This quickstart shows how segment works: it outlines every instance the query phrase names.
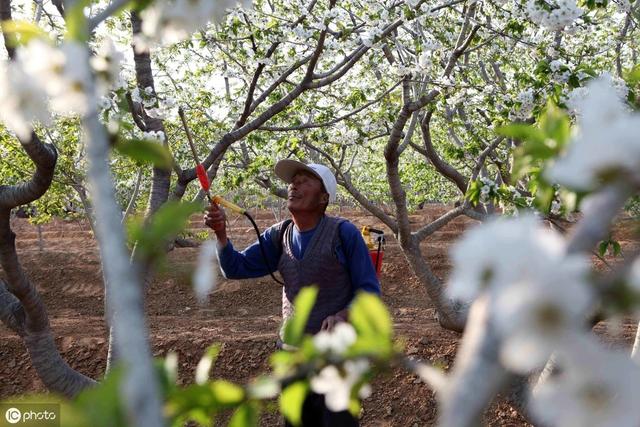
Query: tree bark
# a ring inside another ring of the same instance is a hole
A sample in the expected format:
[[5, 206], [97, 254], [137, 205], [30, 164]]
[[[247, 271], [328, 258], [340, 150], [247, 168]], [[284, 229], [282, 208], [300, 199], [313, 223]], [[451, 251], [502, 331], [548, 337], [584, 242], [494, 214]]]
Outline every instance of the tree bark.
[[[164, 426], [161, 401], [158, 389], [158, 381], [155, 374], [143, 311], [142, 287], [136, 269], [130, 262], [123, 229], [120, 222], [121, 210], [115, 199], [115, 190], [109, 168], [109, 145], [106, 131], [100, 122], [96, 110], [95, 89], [90, 84], [86, 91], [93, 109], [82, 119], [86, 141], [88, 164], [88, 175], [95, 214], [97, 235], [107, 286], [107, 302], [109, 323], [115, 336], [115, 345], [126, 373], [123, 378], [122, 391], [122, 401], [131, 424], [144, 427]], [[89, 64], [78, 64], [85, 67]]]
[[[152, 215], [168, 200], [170, 187], [171, 171], [154, 167], [152, 177], [151, 189], [147, 207], [146, 218], [148, 218]], [[153, 93], [156, 94], [151, 64], [150, 52], [146, 51], [138, 53], [133, 45], [136, 76], [138, 88], [144, 89], [151, 86]], [[145, 131], [161, 131], [166, 134], [163, 121], [159, 119], [148, 117], [145, 113], [144, 120], [146, 127]], [[134, 37], [141, 33], [142, 22], [137, 12], [131, 11], [131, 21]], [[167, 147], [167, 138], [162, 142]]]

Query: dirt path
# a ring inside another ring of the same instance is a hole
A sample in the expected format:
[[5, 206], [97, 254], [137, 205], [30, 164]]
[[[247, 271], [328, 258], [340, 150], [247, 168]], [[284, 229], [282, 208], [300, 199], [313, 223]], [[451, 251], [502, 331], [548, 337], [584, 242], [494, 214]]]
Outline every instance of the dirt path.
[[[268, 369], [268, 355], [273, 351], [275, 335], [280, 321], [281, 288], [269, 279], [230, 281], [221, 279], [208, 304], [201, 307], [196, 303], [190, 285], [190, 275], [197, 256], [197, 248], [180, 248], [169, 253], [167, 266], [157, 274], [147, 294], [146, 306], [153, 350], [158, 357], [174, 350], [179, 354], [179, 381], [184, 384], [192, 380], [196, 364], [207, 346], [215, 342], [223, 343], [223, 349], [214, 371], [214, 376], [242, 382]], [[100, 378], [105, 368], [107, 334], [103, 317], [103, 292], [101, 271], [95, 242], [86, 223], [55, 221], [42, 227], [42, 242], [36, 228], [23, 220], [16, 220], [13, 224], [17, 237], [18, 250], [25, 269], [45, 300], [56, 341], [65, 359], [72, 367], [94, 378]], [[381, 278], [383, 299], [392, 312], [396, 333], [406, 344], [406, 352], [448, 368], [453, 362], [459, 336], [438, 326], [424, 290], [412, 274], [392, 235], [388, 237]], [[392, 371], [373, 382], [374, 394], [364, 402], [362, 425], [417, 426], [433, 425], [435, 421], [436, 405], [432, 391], [414, 376], [401, 371]], [[0, 398], [44, 389], [33, 369], [20, 339], [0, 323]], [[447, 253], [450, 245], [473, 221], [459, 217], [423, 244], [423, 249], [436, 274], [443, 278], [450, 269]], [[507, 404], [497, 404], [488, 411], [484, 420], [490, 425], [522, 425], [523, 421]], [[236, 247], [242, 247], [255, 239], [252, 229], [241, 221], [234, 220], [230, 232]], [[629, 320], [621, 326], [619, 335], [606, 337], [612, 345], [629, 345], [636, 330]], [[432, 205], [411, 217], [417, 225], [433, 219], [445, 211], [445, 206]], [[341, 213], [357, 225], [382, 225], [370, 216], [354, 211]], [[625, 250], [635, 245], [630, 230], [623, 228], [618, 237]], [[264, 211], [257, 217], [261, 229], [276, 221]], [[267, 413], [260, 424], [267, 426], [280, 425], [277, 415]], [[205, 230], [195, 218], [190, 230], [196, 234]], [[596, 330], [604, 334], [606, 327], [601, 324]]]

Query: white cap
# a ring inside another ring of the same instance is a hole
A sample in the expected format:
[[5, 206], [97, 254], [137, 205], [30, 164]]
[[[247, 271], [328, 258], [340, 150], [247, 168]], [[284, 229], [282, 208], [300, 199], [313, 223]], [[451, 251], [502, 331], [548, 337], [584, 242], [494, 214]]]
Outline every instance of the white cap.
[[319, 178], [322, 182], [326, 191], [329, 195], [329, 203], [333, 203], [335, 201], [336, 197], [337, 184], [336, 179], [330, 169], [323, 165], [317, 164], [305, 164], [296, 160], [286, 159], [277, 162], [275, 166], [275, 172], [277, 176], [287, 183], [291, 183], [294, 175], [298, 172], [302, 170], [309, 172]]

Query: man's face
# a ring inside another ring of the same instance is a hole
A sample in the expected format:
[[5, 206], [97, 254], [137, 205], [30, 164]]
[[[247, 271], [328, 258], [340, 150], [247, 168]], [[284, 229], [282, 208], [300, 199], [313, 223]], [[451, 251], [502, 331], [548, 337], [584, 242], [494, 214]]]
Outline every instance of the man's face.
[[299, 171], [294, 176], [288, 187], [288, 200], [287, 207], [292, 213], [305, 211], [308, 212], [315, 211], [322, 212], [328, 201], [329, 196], [324, 190], [322, 182], [314, 175], [306, 171]]

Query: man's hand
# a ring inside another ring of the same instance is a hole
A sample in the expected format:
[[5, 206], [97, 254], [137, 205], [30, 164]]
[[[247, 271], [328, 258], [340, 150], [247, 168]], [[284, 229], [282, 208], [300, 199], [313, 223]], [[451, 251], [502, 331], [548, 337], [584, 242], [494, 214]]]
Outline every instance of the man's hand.
[[324, 319], [321, 326], [321, 330], [331, 331], [339, 323], [348, 321], [348, 309], [345, 309], [333, 315], [331, 315]]
[[211, 203], [204, 217], [204, 221], [207, 226], [213, 229], [217, 237], [219, 243], [221, 247], [225, 247], [227, 243], [226, 224], [226, 216], [224, 210], [215, 203]]

